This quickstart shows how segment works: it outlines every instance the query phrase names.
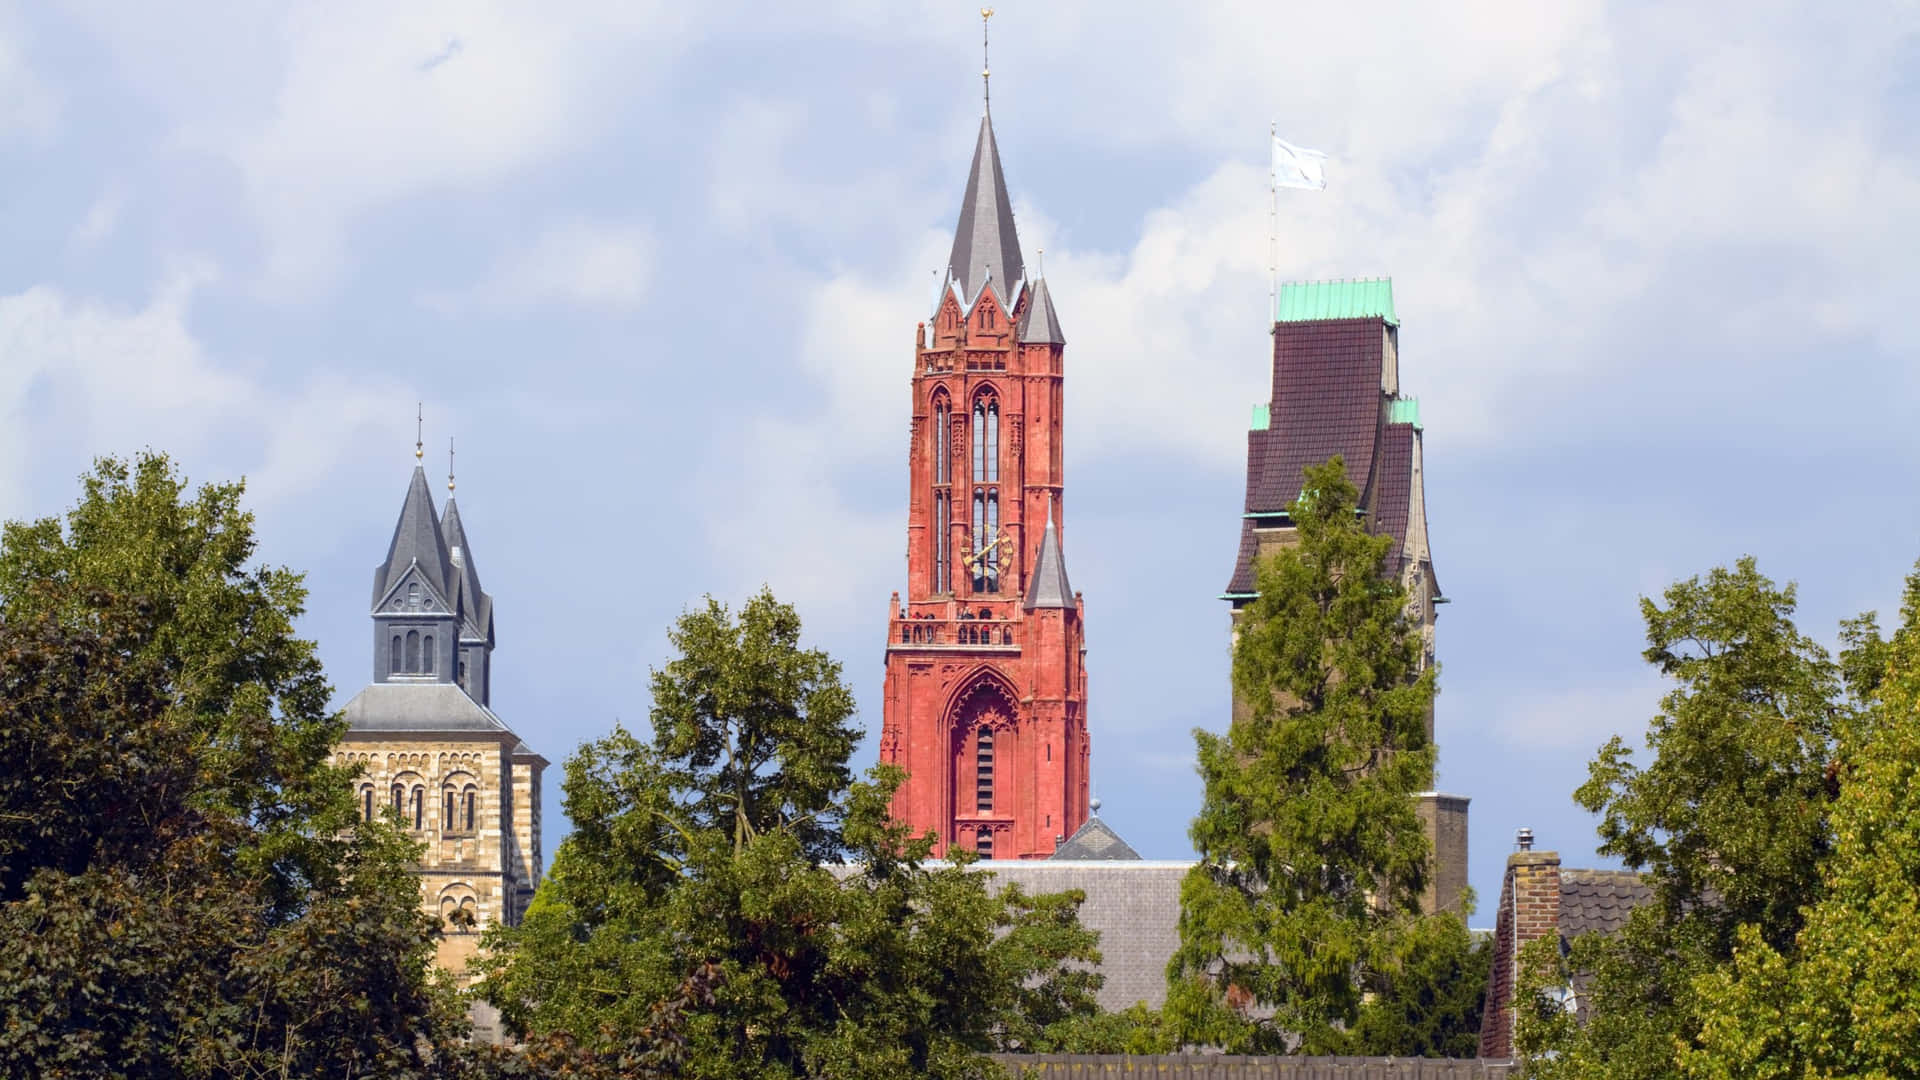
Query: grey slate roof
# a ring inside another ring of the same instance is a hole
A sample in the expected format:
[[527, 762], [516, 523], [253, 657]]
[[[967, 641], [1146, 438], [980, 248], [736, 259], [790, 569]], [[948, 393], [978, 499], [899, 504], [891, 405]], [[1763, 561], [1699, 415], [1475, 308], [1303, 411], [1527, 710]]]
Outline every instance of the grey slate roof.
[[1014, 302], [1013, 287], [1023, 277], [1024, 267], [990, 116], [983, 117], [949, 261], [949, 270], [963, 304], [971, 304], [986, 281], [991, 280], [1003, 305]]
[[1019, 329], [1018, 340], [1021, 344], [1036, 343], [1064, 345], [1065, 341], [1045, 280], [1041, 278], [1033, 283], [1029, 291], [1029, 302]]
[[1652, 889], [1637, 872], [1623, 870], [1562, 869], [1560, 880], [1561, 901], [1559, 931], [1568, 940], [1587, 932], [1614, 933], [1624, 928], [1633, 909], [1650, 901], [1653, 896]]
[[463, 638], [493, 640], [492, 599], [481, 586], [473, 553], [463, 528], [455, 499], [450, 495], [442, 520], [442, 531], [452, 563], [451, 573], [455, 610], [463, 613], [465, 617], [461, 630]]
[[1024, 603], [1024, 610], [1029, 611], [1040, 609], [1071, 609], [1075, 607], [1072, 590], [1068, 580], [1057, 532], [1050, 512], [1044, 532], [1041, 545]]
[[1050, 860], [1108, 861], [1139, 860], [1140, 855], [1096, 815], [1090, 815], [1080, 828], [1056, 849]]
[[347, 703], [344, 710], [350, 734], [409, 733], [490, 733], [517, 738], [498, 716], [472, 699], [458, 686], [451, 683], [427, 682], [414, 683], [390, 682], [370, 684]]
[[1057, 859], [974, 863], [976, 870], [993, 873], [1002, 884], [1017, 884], [1029, 894], [1079, 889], [1086, 894], [1079, 914], [1083, 925], [1100, 933], [1101, 971], [1106, 980], [1097, 997], [1103, 1010], [1119, 1011], [1141, 1001], [1156, 1009], [1164, 1005], [1167, 967], [1178, 945], [1180, 887], [1193, 862], [1130, 860], [1073, 861]]
[[376, 609], [382, 600], [416, 562], [441, 597], [451, 602], [450, 577], [444, 554], [446, 549], [423, 467], [416, 465], [385, 561], [375, 572], [372, 604]]

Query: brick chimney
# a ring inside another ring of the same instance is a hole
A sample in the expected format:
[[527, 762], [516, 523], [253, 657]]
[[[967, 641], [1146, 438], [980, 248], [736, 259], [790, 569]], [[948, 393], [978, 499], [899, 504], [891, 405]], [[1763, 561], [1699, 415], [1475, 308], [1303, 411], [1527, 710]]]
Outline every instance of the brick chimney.
[[1496, 921], [1494, 954], [1480, 1036], [1479, 1057], [1503, 1059], [1512, 1058], [1514, 1015], [1512, 1005], [1520, 949], [1540, 937], [1559, 934], [1561, 897], [1561, 865], [1557, 852], [1532, 850], [1533, 838], [1531, 829], [1522, 828], [1517, 834], [1516, 850], [1508, 859]]

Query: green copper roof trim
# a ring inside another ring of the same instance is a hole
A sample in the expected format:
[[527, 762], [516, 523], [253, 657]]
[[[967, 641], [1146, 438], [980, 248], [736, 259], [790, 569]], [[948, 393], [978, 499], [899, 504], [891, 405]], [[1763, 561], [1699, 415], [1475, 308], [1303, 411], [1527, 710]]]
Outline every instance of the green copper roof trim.
[[1338, 319], [1381, 317], [1388, 326], [1398, 326], [1390, 278], [1285, 283], [1280, 287], [1274, 316], [1276, 322], [1303, 322]]
[[1250, 430], [1257, 431], [1270, 430], [1270, 403], [1258, 403], [1253, 406]]
[[1418, 429], [1422, 428], [1418, 398], [1395, 398], [1391, 403], [1389, 422], [1395, 424], [1409, 424]]
[[1248, 600], [1258, 598], [1259, 593], [1251, 592], [1245, 593], [1224, 593], [1219, 596], [1219, 599], [1232, 601], [1235, 600]]

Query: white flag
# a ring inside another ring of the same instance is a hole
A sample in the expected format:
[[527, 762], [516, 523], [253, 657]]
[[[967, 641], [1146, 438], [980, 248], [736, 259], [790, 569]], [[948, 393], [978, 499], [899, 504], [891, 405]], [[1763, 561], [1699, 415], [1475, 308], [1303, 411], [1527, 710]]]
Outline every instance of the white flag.
[[1274, 135], [1272, 139], [1273, 171], [1274, 183], [1279, 188], [1318, 190], [1325, 189], [1324, 165], [1327, 155], [1320, 151], [1297, 147]]

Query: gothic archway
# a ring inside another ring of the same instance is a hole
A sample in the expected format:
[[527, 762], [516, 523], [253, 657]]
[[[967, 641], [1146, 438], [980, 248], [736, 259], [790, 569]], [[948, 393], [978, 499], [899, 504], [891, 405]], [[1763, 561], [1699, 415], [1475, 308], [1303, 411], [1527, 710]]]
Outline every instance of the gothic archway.
[[1003, 817], [1014, 803], [1007, 787], [1012, 777], [1007, 767], [1018, 738], [1018, 705], [1011, 687], [997, 673], [987, 669], [965, 684], [949, 703], [947, 730], [950, 734], [951, 790], [953, 794], [953, 813], [956, 818], [987, 819]]

